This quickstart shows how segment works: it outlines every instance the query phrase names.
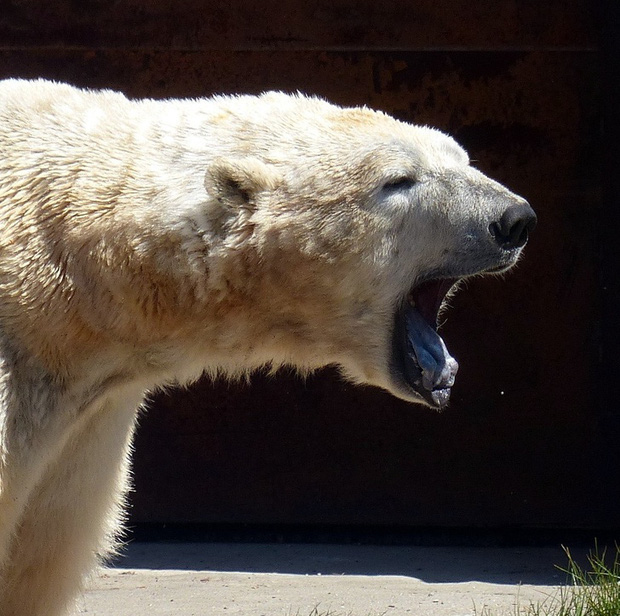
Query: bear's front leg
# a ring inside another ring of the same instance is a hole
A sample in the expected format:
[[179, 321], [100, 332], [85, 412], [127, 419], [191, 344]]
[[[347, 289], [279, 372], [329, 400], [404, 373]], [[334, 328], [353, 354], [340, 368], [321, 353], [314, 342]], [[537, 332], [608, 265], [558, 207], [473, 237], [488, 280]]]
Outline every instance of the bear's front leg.
[[22, 513], [17, 532], [12, 540], [0, 590], [0, 616], [57, 616], [68, 611], [82, 588], [85, 578], [101, 560], [113, 550], [119, 530], [119, 516], [127, 481], [127, 461], [136, 415], [134, 405], [115, 406], [107, 401], [72, 433], [59, 455], [47, 468], [31, 494]]

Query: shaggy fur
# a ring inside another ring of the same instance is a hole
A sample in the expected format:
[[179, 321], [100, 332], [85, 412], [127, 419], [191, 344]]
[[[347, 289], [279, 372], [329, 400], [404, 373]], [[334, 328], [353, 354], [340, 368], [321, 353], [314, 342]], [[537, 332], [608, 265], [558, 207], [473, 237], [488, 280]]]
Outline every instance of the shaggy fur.
[[0, 84], [0, 616], [55, 616], [70, 608], [86, 574], [113, 548], [126, 483], [127, 459], [136, 411], [148, 390], [169, 383], [188, 383], [204, 372], [237, 376], [260, 366], [292, 365], [303, 372], [335, 363], [350, 380], [379, 386], [406, 400], [421, 402], [419, 395], [395, 382], [390, 372], [395, 306], [404, 299], [415, 281], [435, 275], [459, 277], [511, 267], [520, 251], [499, 251], [488, 228], [517, 197], [470, 166], [467, 155], [452, 139], [432, 129], [410, 126], [368, 109], [342, 109], [317, 99], [271, 93], [258, 97], [223, 97], [206, 100], [130, 101], [119, 93], [82, 91], [62, 84], [9, 80]]

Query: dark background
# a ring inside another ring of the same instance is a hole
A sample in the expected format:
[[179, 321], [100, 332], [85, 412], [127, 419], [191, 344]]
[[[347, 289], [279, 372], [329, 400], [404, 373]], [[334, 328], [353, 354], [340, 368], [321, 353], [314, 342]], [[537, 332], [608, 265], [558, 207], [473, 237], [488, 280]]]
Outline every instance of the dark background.
[[264, 2], [175, 0], [66, 0], [58, 2], [0, 1], [0, 77], [47, 77], [83, 86], [116, 88], [133, 97], [201, 96], [216, 93], [257, 93], [269, 89], [314, 93], [344, 105], [365, 104], [412, 122], [432, 125], [450, 132], [466, 147], [479, 168], [527, 198], [539, 214], [539, 224], [520, 266], [504, 280], [474, 280], [454, 299], [442, 332], [461, 367], [450, 407], [442, 413], [405, 404], [380, 391], [345, 384], [329, 369], [304, 381], [289, 374], [253, 377], [251, 385], [201, 382], [189, 390], [155, 397], [141, 420], [136, 442], [135, 491], [131, 496], [130, 524], [190, 523], [355, 528], [521, 528], [620, 529], [620, 444], [618, 308], [620, 304], [618, 237], [618, 160], [617, 4], [577, 0], [382, 0], [268, 0]]

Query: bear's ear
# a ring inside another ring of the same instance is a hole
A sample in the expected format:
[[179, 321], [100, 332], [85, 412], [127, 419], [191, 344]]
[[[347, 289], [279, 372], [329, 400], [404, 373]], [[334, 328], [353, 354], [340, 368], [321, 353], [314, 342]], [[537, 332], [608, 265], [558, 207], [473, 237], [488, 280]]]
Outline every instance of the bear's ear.
[[246, 157], [237, 159], [230, 159], [220, 158], [215, 160], [208, 169], [205, 178], [205, 187], [208, 193], [224, 205], [235, 206], [254, 205], [258, 193], [274, 190], [282, 183], [282, 178], [275, 168], [255, 158]]

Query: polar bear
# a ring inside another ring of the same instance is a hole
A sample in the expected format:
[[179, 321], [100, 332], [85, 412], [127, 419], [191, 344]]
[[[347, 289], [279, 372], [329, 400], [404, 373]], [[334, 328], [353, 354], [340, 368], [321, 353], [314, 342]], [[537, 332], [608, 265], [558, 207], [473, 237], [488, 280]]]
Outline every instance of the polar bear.
[[333, 363], [351, 381], [378, 386], [405, 400], [441, 409], [447, 404], [458, 367], [437, 331], [437, 315], [445, 297], [463, 277], [508, 270], [517, 261], [537, 218], [527, 202], [470, 166], [467, 154], [454, 140], [434, 129], [409, 125], [367, 108], [342, 109], [316, 98], [281, 93], [196, 100], [132, 100], [112, 91], [86, 91], [53, 82], [7, 80], [0, 85], [0, 616], [55, 616], [68, 610], [86, 575], [114, 546], [119, 527], [134, 420], [146, 391], [168, 383], [188, 383], [203, 373], [236, 377], [261, 366], [292, 365], [303, 373]]

